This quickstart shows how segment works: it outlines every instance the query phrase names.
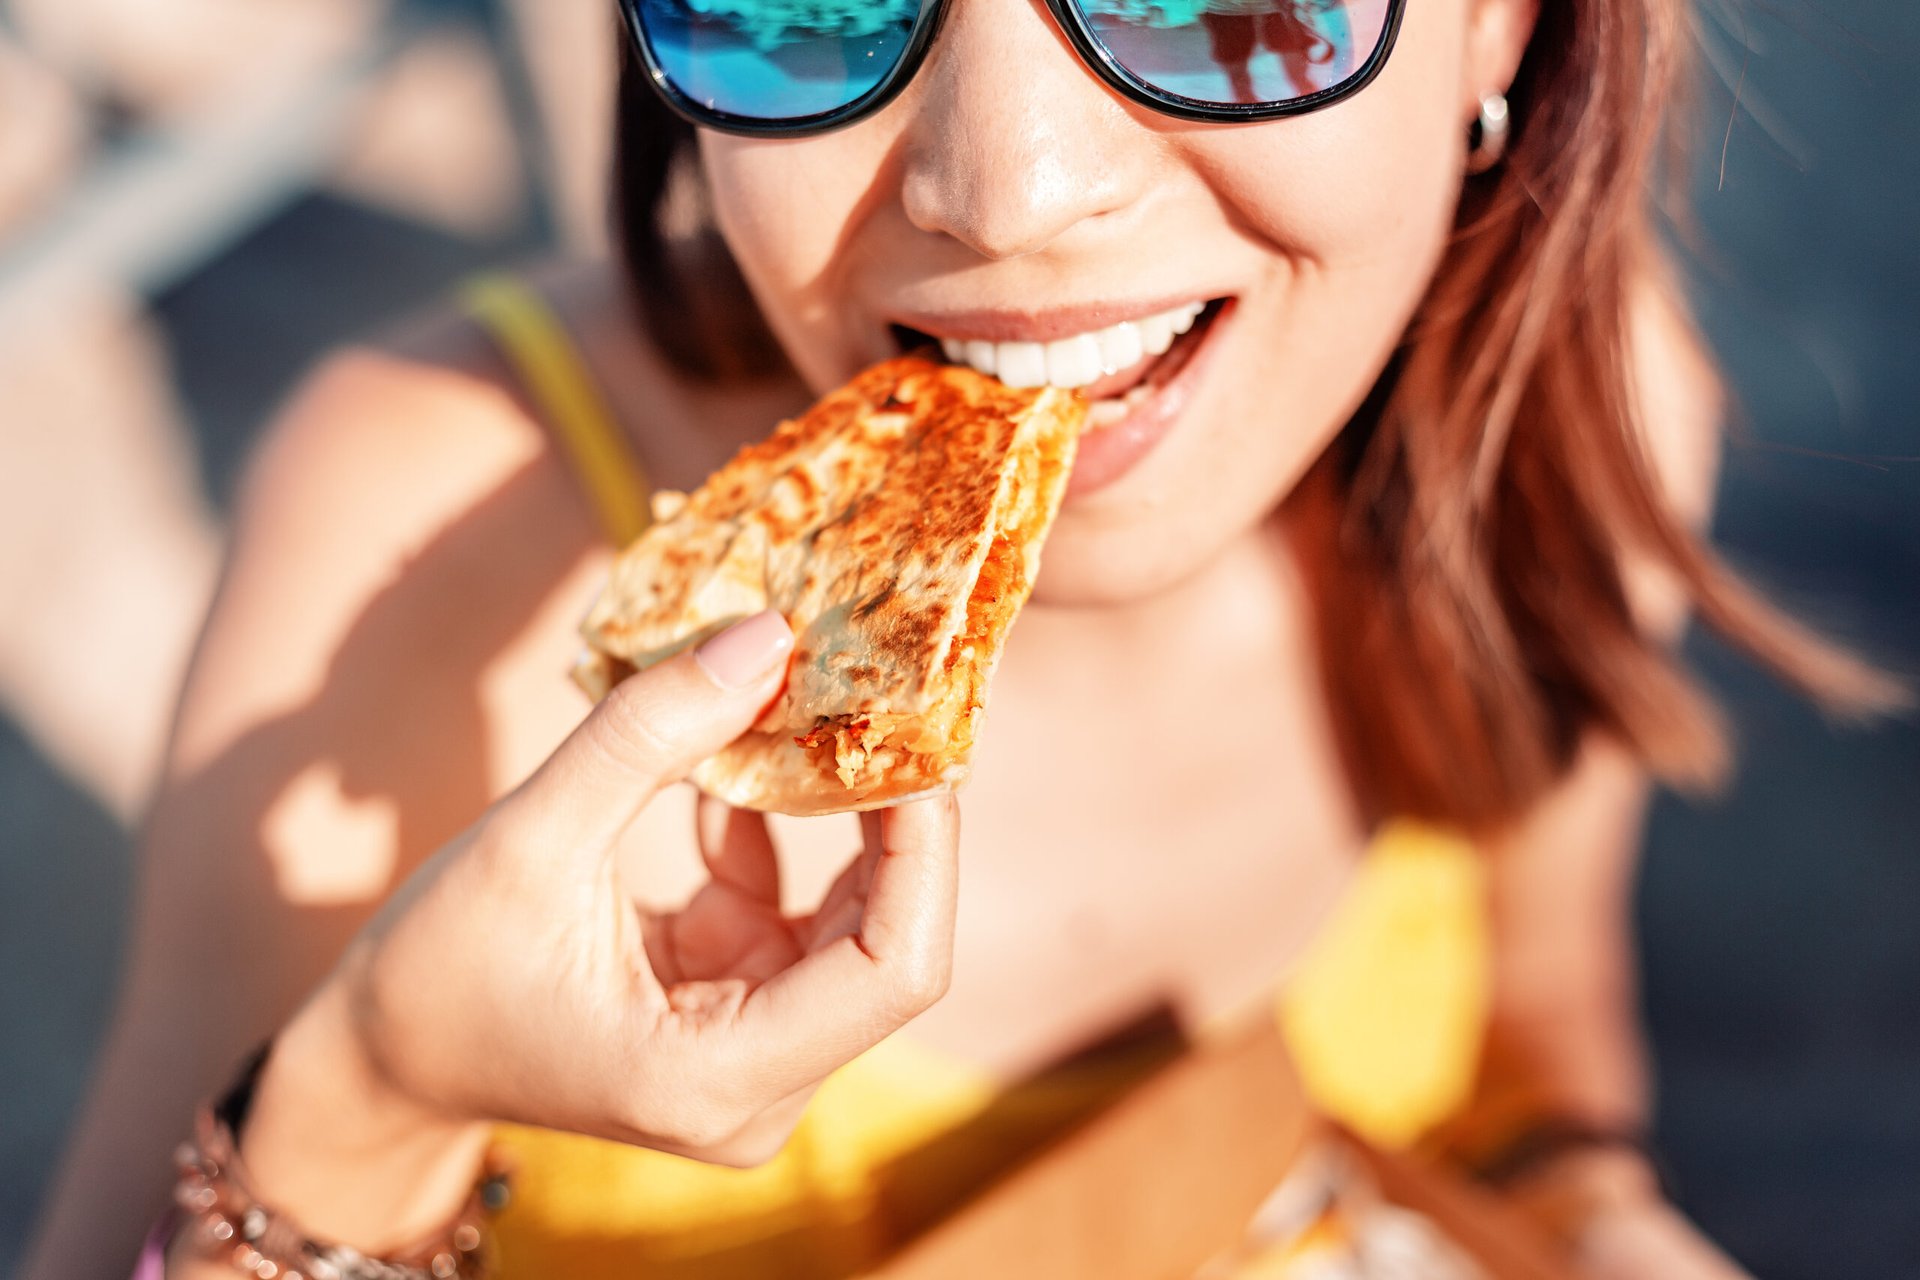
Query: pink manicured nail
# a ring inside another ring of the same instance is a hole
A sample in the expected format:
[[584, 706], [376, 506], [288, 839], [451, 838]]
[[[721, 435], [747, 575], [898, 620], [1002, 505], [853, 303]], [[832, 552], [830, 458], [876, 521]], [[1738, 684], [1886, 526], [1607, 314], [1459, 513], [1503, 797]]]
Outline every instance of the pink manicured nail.
[[738, 689], [757, 682], [783, 660], [793, 647], [792, 633], [781, 613], [769, 610], [733, 625], [702, 643], [694, 652], [697, 662], [717, 684], [726, 689]]

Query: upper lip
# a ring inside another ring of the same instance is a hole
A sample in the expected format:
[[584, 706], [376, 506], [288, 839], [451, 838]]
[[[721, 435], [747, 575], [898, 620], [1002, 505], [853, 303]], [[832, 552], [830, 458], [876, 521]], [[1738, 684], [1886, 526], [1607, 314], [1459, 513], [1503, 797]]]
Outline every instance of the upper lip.
[[1151, 299], [1102, 301], [1041, 309], [984, 309], [917, 312], [900, 311], [887, 316], [888, 321], [940, 339], [974, 340], [994, 342], [1048, 342], [1098, 330], [1165, 312], [1181, 306], [1207, 302], [1225, 295], [1189, 292]]

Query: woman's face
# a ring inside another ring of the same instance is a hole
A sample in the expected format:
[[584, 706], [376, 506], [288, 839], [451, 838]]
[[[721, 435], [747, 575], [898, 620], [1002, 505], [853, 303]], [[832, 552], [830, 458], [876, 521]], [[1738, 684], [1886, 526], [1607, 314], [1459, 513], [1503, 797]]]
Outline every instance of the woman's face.
[[701, 131], [702, 153], [722, 231], [774, 329], [807, 381], [821, 391], [901, 349], [901, 327], [936, 338], [983, 343], [1045, 342], [1209, 304], [1199, 322], [1162, 357], [1088, 388], [1099, 418], [1119, 420], [1085, 437], [1068, 499], [1048, 545], [1039, 596], [1061, 602], [1121, 602], [1161, 590], [1193, 573], [1273, 510], [1367, 394], [1432, 277], [1447, 239], [1462, 181], [1467, 132], [1482, 92], [1506, 88], [1532, 25], [1531, 0], [1412, 0], [1391, 59], [1374, 83], [1331, 107], [1305, 116], [1236, 126], [1177, 121], [1121, 98], [1083, 66], [1039, 0], [952, 0], [942, 34], [908, 89], [879, 113], [833, 133], [803, 139], [751, 140]]

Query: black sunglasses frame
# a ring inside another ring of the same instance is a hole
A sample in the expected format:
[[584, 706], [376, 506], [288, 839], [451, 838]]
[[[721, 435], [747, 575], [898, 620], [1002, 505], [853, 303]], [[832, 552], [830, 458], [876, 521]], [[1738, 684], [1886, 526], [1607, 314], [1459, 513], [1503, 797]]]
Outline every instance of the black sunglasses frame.
[[[1398, 38], [1407, 0], [1389, 0], [1384, 26], [1375, 50], [1364, 65], [1341, 83], [1299, 98], [1257, 103], [1217, 103], [1189, 98], [1153, 87], [1126, 69], [1103, 46], [1075, 0], [1043, 0], [1081, 58], [1108, 85], [1127, 98], [1150, 109], [1183, 120], [1214, 123], [1248, 123], [1304, 114], [1327, 107], [1365, 88], [1381, 71]], [[871, 89], [843, 107], [802, 117], [773, 119], [745, 116], [708, 107], [688, 97], [673, 84], [651, 47], [639, 13], [644, 0], [619, 0], [619, 7], [634, 48], [653, 85], [676, 114], [698, 126], [747, 137], [800, 137], [827, 132], [854, 122], [881, 109], [904, 89], [923, 63], [953, 0], [922, 0], [905, 48], [885, 77]]]

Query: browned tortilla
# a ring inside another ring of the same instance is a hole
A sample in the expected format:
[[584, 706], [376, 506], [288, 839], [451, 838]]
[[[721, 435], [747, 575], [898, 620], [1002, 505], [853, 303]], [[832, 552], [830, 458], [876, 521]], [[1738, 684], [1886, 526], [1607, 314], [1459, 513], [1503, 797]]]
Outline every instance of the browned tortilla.
[[691, 496], [659, 494], [656, 524], [620, 556], [608, 588], [582, 627], [589, 647], [575, 677], [596, 698], [622, 678], [765, 608], [780, 609], [798, 636], [786, 690], [748, 734], [694, 772], [696, 785], [735, 806], [802, 815], [869, 809], [962, 783], [967, 774], [993, 669], [1038, 569], [1040, 547], [1063, 495], [1086, 406], [1072, 393], [1047, 388], [1014, 390], [969, 369], [908, 357], [877, 365], [737, 456]]

